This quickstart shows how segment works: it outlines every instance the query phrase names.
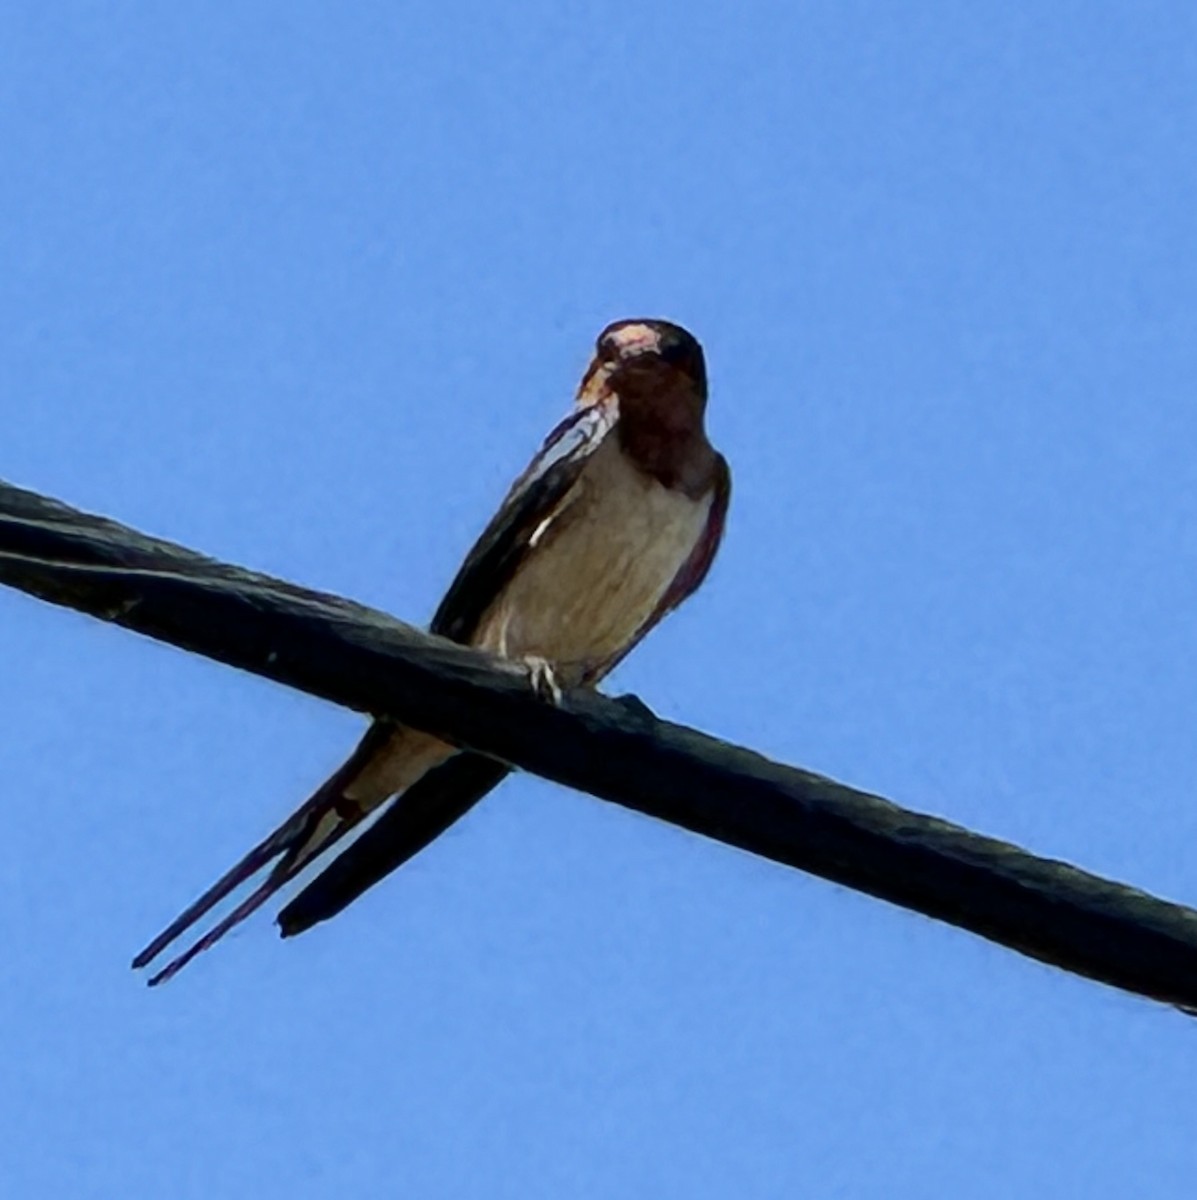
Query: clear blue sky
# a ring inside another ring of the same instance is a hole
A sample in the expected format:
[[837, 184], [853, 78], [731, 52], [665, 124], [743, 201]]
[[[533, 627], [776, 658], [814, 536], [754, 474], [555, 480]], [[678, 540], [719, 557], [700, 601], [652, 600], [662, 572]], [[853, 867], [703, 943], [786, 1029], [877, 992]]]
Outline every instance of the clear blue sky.
[[[1197, 902], [1197, 19], [1192, 3], [518, 4], [8, 4], [0, 21], [0, 476], [196, 547], [423, 621], [509, 482], [568, 405], [598, 329], [621, 315], [668, 315], [702, 338], [712, 374], [711, 432], [736, 474], [724, 552], [701, 595], [644, 644], [613, 681], [670, 717], [1179, 900]], [[13, 1197], [854, 1197], [1191, 1197], [1197, 1172], [1197, 1023], [1051, 970], [966, 934], [532, 779], [515, 779], [408, 868], [334, 923], [284, 944], [264, 915], [164, 989], [150, 993], [126, 967], [132, 952], [322, 779], [358, 736], [351, 713], [6, 591], [0, 594], [0, 771], [6, 827], [0, 854], [0, 1188]]]

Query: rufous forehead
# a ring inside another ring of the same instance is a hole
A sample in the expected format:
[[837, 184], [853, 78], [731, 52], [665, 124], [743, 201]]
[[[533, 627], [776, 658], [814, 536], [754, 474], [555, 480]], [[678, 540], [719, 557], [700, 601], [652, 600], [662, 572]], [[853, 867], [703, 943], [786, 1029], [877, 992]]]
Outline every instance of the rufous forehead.
[[656, 351], [660, 348], [660, 333], [648, 324], [634, 323], [621, 326], [609, 333], [607, 338], [624, 352]]

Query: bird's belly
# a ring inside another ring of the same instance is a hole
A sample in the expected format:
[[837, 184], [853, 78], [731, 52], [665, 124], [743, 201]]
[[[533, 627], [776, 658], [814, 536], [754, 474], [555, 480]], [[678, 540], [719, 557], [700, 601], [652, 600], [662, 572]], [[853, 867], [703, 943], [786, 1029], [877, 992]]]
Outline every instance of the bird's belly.
[[598, 678], [603, 662], [618, 655], [651, 615], [703, 533], [709, 511], [710, 498], [697, 501], [642, 474], [613, 447], [602, 447], [562, 509], [544, 526], [518, 570], [481, 619], [473, 644], [509, 657], [539, 656], [553, 663], [565, 684]]

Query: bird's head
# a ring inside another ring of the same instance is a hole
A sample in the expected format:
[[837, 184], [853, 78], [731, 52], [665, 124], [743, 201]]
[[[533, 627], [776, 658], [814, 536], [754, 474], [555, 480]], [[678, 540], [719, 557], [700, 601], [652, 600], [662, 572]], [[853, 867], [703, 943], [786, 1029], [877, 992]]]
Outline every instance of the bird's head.
[[623, 398], [651, 394], [659, 395], [687, 393], [701, 406], [705, 402], [707, 391], [705, 361], [701, 345], [686, 329], [667, 321], [652, 319], [626, 319], [609, 324], [597, 338], [595, 355], [580, 385], [577, 398], [578, 404], [584, 407], [602, 401], [613, 393]]

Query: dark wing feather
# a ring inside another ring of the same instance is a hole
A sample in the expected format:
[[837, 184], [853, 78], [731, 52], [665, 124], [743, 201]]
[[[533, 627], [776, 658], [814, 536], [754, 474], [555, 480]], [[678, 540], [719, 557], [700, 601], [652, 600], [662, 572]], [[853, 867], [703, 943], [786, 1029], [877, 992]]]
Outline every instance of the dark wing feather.
[[460, 643], [468, 643], [485, 611], [516, 572], [540, 523], [549, 516], [573, 486], [587, 460], [614, 426], [616, 411], [601, 404], [574, 411], [552, 432], [531, 464], [515, 483], [500, 508], [472, 548], [432, 619], [430, 631]]
[[[541, 522], [549, 517], [577, 480], [586, 461], [616, 424], [615, 408], [597, 405], [573, 412], [549, 435], [537, 456], [512, 487], [502, 505], [467, 556], [432, 620], [431, 632], [468, 644], [483, 614], [518, 569]], [[351, 846], [329, 864], [280, 913], [278, 920], [284, 936], [291, 936], [335, 915], [370, 887], [423, 849], [508, 775], [508, 768], [484, 757], [467, 753], [456, 756], [415, 783]]]
[[283, 937], [294, 936], [336, 915], [376, 883], [421, 851], [504, 779], [510, 770], [502, 764], [479, 755], [463, 753], [452, 758], [417, 781], [356, 841], [330, 863], [279, 912], [278, 921]]

